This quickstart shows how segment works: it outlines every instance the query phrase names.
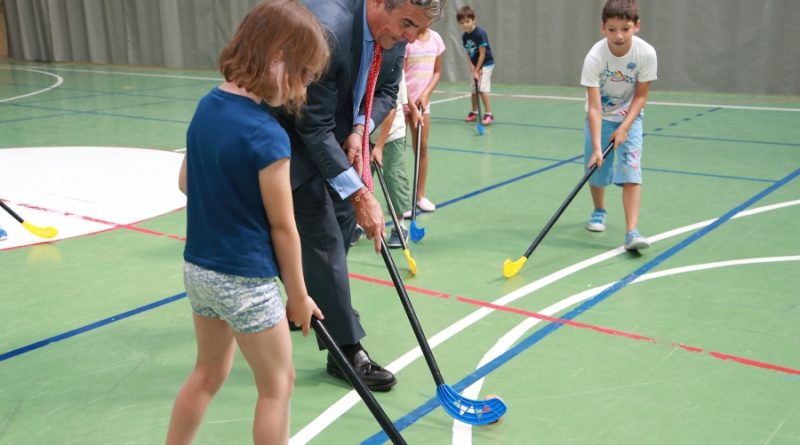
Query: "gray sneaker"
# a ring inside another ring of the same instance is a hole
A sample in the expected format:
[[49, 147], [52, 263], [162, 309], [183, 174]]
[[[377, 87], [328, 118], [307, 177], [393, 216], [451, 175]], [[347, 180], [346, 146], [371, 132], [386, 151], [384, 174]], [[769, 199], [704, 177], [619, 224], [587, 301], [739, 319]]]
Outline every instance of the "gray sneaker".
[[361, 238], [365, 236], [365, 231], [361, 226], [357, 225], [356, 226], [353, 235], [350, 241], [350, 246], [354, 246]]
[[[397, 229], [392, 227], [390, 237], [386, 244], [390, 248], [402, 248], [402, 243]], [[403, 241], [408, 242], [409, 232], [405, 227], [401, 226], [400, 228], [403, 234]]]

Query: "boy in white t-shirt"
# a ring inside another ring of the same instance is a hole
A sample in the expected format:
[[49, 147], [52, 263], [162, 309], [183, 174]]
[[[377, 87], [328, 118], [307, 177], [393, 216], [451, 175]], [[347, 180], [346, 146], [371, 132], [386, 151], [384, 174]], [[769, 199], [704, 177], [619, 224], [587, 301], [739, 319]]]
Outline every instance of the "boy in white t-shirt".
[[[625, 250], [637, 250], [649, 247], [649, 241], [639, 233], [637, 226], [640, 206], [642, 177], [641, 168], [643, 137], [643, 110], [651, 82], [657, 78], [657, 57], [653, 47], [635, 35], [640, 28], [637, 0], [607, 0], [602, 11], [602, 31], [605, 37], [591, 48], [584, 61], [581, 77], [581, 85], [587, 87], [586, 102], [587, 117], [585, 128], [584, 164], [586, 171], [595, 164], [599, 167], [589, 180], [594, 209], [586, 229], [597, 232], [605, 230], [606, 211], [604, 201], [605, 187], [613, 183], [623, 187], [623, 204], [626, 220]], [[613, 139], [615, 148], [603, 163], [602, 150]]]

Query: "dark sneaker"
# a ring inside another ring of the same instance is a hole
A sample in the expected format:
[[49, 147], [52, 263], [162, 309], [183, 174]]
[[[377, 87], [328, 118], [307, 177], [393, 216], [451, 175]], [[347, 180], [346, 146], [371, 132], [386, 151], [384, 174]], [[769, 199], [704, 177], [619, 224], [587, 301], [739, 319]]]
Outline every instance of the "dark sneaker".
[[[358, 376], [370, 390], [381, 392], [389, 391], [396, 383], [396, 379], [393, 373], [385, 369], [372, 360], [370, 358], [365, 350], [361, 349], [349, 360]], [[328, 356], [326, 370], [329, 375], [345, 381], [350, 384], [345, 374], [340, 369], [329, 353]]]
[[402, 248], [402, 241], [408, 242], [409, 233], [407, 229], [401, 226], [401, 230], [403, 234], [403, 239], [401, 242], [400, 236], [396, 228], [392, 228], [390, 237], [386, 244], [390, 248]]
[[360, 226], [358, 225], [357, 224], [353, 233], [353, 236], [350, 242], [350, 246], [354, 246], [365, 234], [365, 230]]

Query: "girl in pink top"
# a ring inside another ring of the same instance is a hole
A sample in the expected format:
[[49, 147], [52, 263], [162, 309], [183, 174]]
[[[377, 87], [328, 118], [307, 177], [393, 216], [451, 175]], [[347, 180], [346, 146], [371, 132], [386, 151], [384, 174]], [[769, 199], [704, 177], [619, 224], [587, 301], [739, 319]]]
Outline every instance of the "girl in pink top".
[[[404, 68], [409, 104], [404, 106], [407, 122], [412, 129], [412, 141], [415, 146], [417, 142], [416, 125], [422, 119], [422, 133], [419, 145], [419, 182], [417, 190], [416, 202], [419, 209], [426, 212], [433, 212], [436, 208], [434, 204], [425, 197], [425, 188], [428, 165], [428, 148], [427, 144], [430, 122], [430, 97], [440, 78], [441, 72], [441, 56], [445, 49], [445, 45], [440, 35], [435, 31], [425, 27], [420, 32], [415, 42], [406, 46], [405, 64]], [[418, 115], [420, 106], [424, 109], [423, 116]]]

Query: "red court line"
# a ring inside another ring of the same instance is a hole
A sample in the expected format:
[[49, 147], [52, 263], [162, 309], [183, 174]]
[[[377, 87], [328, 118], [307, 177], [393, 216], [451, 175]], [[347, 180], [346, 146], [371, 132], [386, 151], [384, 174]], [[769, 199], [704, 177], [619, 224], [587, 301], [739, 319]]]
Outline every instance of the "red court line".
[[[82, 220], [110, 226], [110, 228], [87, 234], [90, 235], [116, 229], [126, 229], [152, 235], [165, 237], [181, 241], [186, 241], [185, 237], [180, 236], [143, 228], [134, 226], [147, 220], [147, 219], [129, 224], [120, 224], [93, 217], [73, 213], [65, 211], [61, 211], [23, 203], [16, 203], [15, 205], [31, 209], [52, 213], [60, 214], [64, 216], [74, 217]], [[169, 213], [185, 208], [184, 207], [168, 212]]]
[[[481, 300], [460, 296], [455, 296], [455, 300], [464, 303], [542, 320], [581, 329], [586, 329], [607, 335], [611, 335], [656, 344], [664, 344], [664, 342], [642, 335], [564, 319], [549, 316], [526, 310], [495, 304]], [[740, 364], [793, 375], [800, 375], [800, 370], [760, 361], [713, 351], [707, 351], [708, 356], [724, 361], [730, 361]], [[355, 274], [350, 274], [351, 278], [385, 286], [394, 287], [393, 282]], [[406, 290], [447, 299], [453, 295], [430, 290], [406, 286]], [[669, 342], [669, 346], [679, 348], [692, 353], [701, 353], [706, 352], [704, 348], [687, 345], [681, 343]]]
[[[349, 277], [362, 281], [394, 288], [394, 285], [392, 281], [371, 277], [353, 273], [349, 273]], [[435, 291], [416, 287], [403, 284], [406, 290], [439, 298], [445, 299], [450, 298], [450, 294]]]
[[[498, 305], [480, 300], [461, 296], [455, 296], [456, 301], [472, 305], [539, 319], [572, 327], [591, 330], [603, 334], [617, 336], [638, 341], [644, 341], [655, 344], [662, 343], [653, 338], [637, 334], [569, 320], [562, 319], [511, 307]], [[793, 375], [800, 375], [800, 370], [714, 351], [708, 351], [707, 354], [714, 358], [724, 361], [730, 361], [740, 364]], [[137, 227], [132, 224], [126, 225], [121, 225], [98, 219], [66, 212], [58, 212], [68, 216], [75, 216], [87, 220], [110, 225], [116, 228], [123, 228], [147, 234], [185, 241], [185, 237]], [[451, 294], [418, 287], [405, 285], [407, 291], [413, 292], [444, 299], [450, 299]], [[370, 283], [394, 288], [393, 282], [386, 280], [353, 273], [349, 273], [351, 278]], [[670, 346], [679, 348], [692, 353], [701, 353], [706, 351], [702, 348], [671, 342]], [[16, 204], [29, 208], [53, 212], [52, 210], [25, 204]]]

